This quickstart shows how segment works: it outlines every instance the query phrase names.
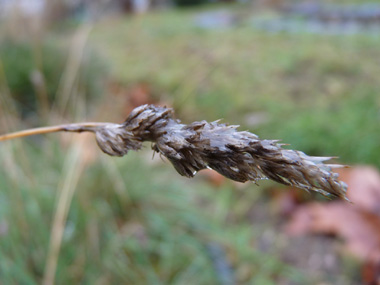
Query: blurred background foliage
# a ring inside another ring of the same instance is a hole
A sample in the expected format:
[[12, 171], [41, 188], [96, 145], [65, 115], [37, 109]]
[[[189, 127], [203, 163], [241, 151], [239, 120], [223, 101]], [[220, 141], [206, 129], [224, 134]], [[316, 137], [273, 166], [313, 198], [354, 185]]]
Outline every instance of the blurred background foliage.
[[[235, 3], [178, 0], [171, 4], [164, 1], [81, 1], [35, 1], [33, 6], [10, 8], [9, 1], [1, 1], [0, 58], [0, 133], [41, 125], [92, 120], [122, 122], [132, 108], [145, 103], [165, 104], [174, 107], [178, 118], [186, 123], [204, 119], [238, 124], [263, 138], [278, 139], [311, 155], [339, 155], [339, 162], [350, 164], [370, 164], [380, 168], [380, 114], [379, 79], [380, 37], [357, 23], [354, 32], [351, 27], [335, 25], [333, 33], [327, 28], [306, 30], [308, 18], [299, 16], [282, 1], [243, 1]], [[209, 172], [201, 173], [191, 180], [179, 177], [170, 166], [157, 157], [152, 161], [150, 149], [121, 158], [108, 157], [98, 151], [93, 137], [84, 135], [55, 134], [2, 143], [0, 147], [0, 284], [63, 284], [72, 283], [109, 284], [313, 284], [320, 282], [335, 284], [360, 284], [357, 261], [336, 255], [333, 264], [316, 266], [314, 261], [331, 255], [335, 244], [330, 241], [321, 241], [329, 251], [320, 253], [314, 240], [308, 240], [307, 247], [299, 247], [302, 241], [292, 241], [282, 230], [285, 219], [276, 198], [283, 190], [268, 190], [279, 186], [265, 181], [259, 186], [229, 182]], [[305, 195], [297, 193], [301, 200], [322, 199], [314, 195]], [[301, 21], [289, 30], [288, 16]], [[351, 4], [351, 9], [365, 14], [365, 9]], [[337, 9], [335, 1], [328, 1], [331, 9]], [[308, 10], [317, 6], [293, 6]], [[309, 263], [301, 260], [310, 255]]]
[[[2, 59], [2, 67], [6, 77], [7, 86], [11, 94], [17, 105], [18, 111], [23, 115], [35, 115], [39, 106], [38, 101], [46, 99], [49, 109], [54, 101], [58, 90], [63, 70], [67, 61], [67, 51], [57, 43], [45, 41], [40, 43], [42, 46], [33, 46], [29, 41], [20, 41], [7, 38], [1, 43], [0, 50], [0, 56]], [[88, 53], [81, 64], [80, 69], [80, 86], [78, 87], [88, 100], [92, 101], [103, 92], [101, 83], [102, 81], [102, 76], [106, 74], [105, 64], [101, 62], [93, 52], [87, 51]], [[43, 99], [38, 96], [45, 92]]]

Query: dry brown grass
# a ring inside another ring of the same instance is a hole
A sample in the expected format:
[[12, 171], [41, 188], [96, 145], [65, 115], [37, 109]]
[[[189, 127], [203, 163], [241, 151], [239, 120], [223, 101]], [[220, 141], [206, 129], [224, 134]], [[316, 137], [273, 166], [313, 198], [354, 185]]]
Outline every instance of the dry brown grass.
[[72, 132], [95, 132], [97, 142], [102, 151], [112, 156], [122, 156], [127, 154], [129, 150], [140, 150], [144, 141], [153, 142], [152, 149], [164, 156], [169, 160], [180, 175], [192, 178], [199, 170], [210, 168], [218, 172], [229, 179], [240, 182], [252, 181], [256, 182], [262, 179], [271, 179], [281, 184], [294, 186], [308, 191], [310, 190], [318, 192], [326, 196], [332, 196], [346, 199], [346, 184], [338, 179], [338, 175], [330, 170], [343, 165], [327, 164], [322, 163], [332, 157], [317, 157], [309, 156], [300, 151], [285, 149], [276, 140], [262, 140], [250, 132], [237, 132], [237, 126], [230, 126], [216, 122], [209, 123], [205, 121], [197, 122], [187, 125], [181, 124], [179, 120], [174, 119], [172, 109], [164, 107], [157, 107], [153, 105], [144, 105], [134, 109], [124, 123], [120, 124], [108, 123], [87, 123], [56, 126], [23, 131], [16, 133], [0, 136], [0, 141], [29, 135], [61, 131]]

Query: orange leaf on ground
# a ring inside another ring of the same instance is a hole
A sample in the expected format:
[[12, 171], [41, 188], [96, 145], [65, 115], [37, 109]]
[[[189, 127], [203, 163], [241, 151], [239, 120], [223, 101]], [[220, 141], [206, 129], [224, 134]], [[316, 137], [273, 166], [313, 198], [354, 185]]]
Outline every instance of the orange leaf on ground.
[[294, 212], [286, 229], [289, 234], [294, 235], [313, 233], [316, 234], [327, 234], [336, 236], [345, 240], [345, 249], [362, 260], [376, 263], [380, 262], [380, 174], [376, 169], [369, 167], [356, 167], [349, 169], [342, 169], [340, 172], [340, 178], [348, 184], [348, 197], [354, 203], [352, 204], [342, 201], [337, 201], [326, 203], [319, 203], [315, 202], [299, 206]]
[[350, 204], [345, 205], [343, 202], [332, 202], [327, 204], [317, 203], [312, 203], [301, 206], [296, 210], [291, 220], [286, 229], [288, 233], [293, 235], [313, 233], [333, 235], [344, 239], [346, 250], [362, 260], [367, 260], [376, 261], [380, 260], [380, 220], [379, 216]]
[[378, 170], [372, 167], [366, 166], [356, 166], [358, 167], [339, 169], [338, 171], [340, 179], [348, 184], [348, 188], [347, 195], [350, 200], [356, 205], [361, 208], [374, 212], [380, 215], [380, 174]]

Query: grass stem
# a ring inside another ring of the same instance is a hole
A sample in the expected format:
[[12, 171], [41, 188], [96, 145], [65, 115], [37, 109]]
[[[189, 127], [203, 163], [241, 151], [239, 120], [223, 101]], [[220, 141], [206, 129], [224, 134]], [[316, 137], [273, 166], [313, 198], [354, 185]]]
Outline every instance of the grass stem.
[[29, 129], [11, 133], [0, 135], [0, 141], [3, 141], [27, 136], [43, 134], [55, 132], [95, 132], [99, 127], [103, 127], [109, 123], [103, 123], [90, 122], [86, 123], [67, 124], [52, 126]]

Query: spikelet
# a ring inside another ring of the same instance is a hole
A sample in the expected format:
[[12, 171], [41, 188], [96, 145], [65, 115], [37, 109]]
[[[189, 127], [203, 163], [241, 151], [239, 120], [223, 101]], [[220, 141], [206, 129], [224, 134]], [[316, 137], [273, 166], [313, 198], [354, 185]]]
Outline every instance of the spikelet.
[[309, 191], [315, 191], [327, 196], [332, 196], [347, 199], [345, 194], [347, 187], [345, 183], [338, 180], [338, 174], [331, 172], [332, 168], [341, 167], [341, 165], [323, 164], [332, 157], [317, 157], [309, 156], [300, 151], [285, 149], [276, 140], [261, 140], [254, 134], [245, 131], [237, 132], [237, 126], [229, 126], [216, 121], [211, 123], [204, 121], [196, 122], [186, 125], [173, 118], [173, 110], [169, 108], [150, 105], [143, 105], [133, 110], [129, 116], [123, 124], [110, 124], [95, 130], [98, 146], [106, 153], [113, 156], [123, 156], [130, 150], [137, 150], [141, 148], [143, 140], [153, 142], [153, 150], [160, 153], [168, 159], [181, 176], [192, 177], [199, 171], [206, 168], [211, 168], [229, 179], [240, 182], [252, 181], [256, 182], [260, 180], [269, 178], [281, 184], [293, 186]]

